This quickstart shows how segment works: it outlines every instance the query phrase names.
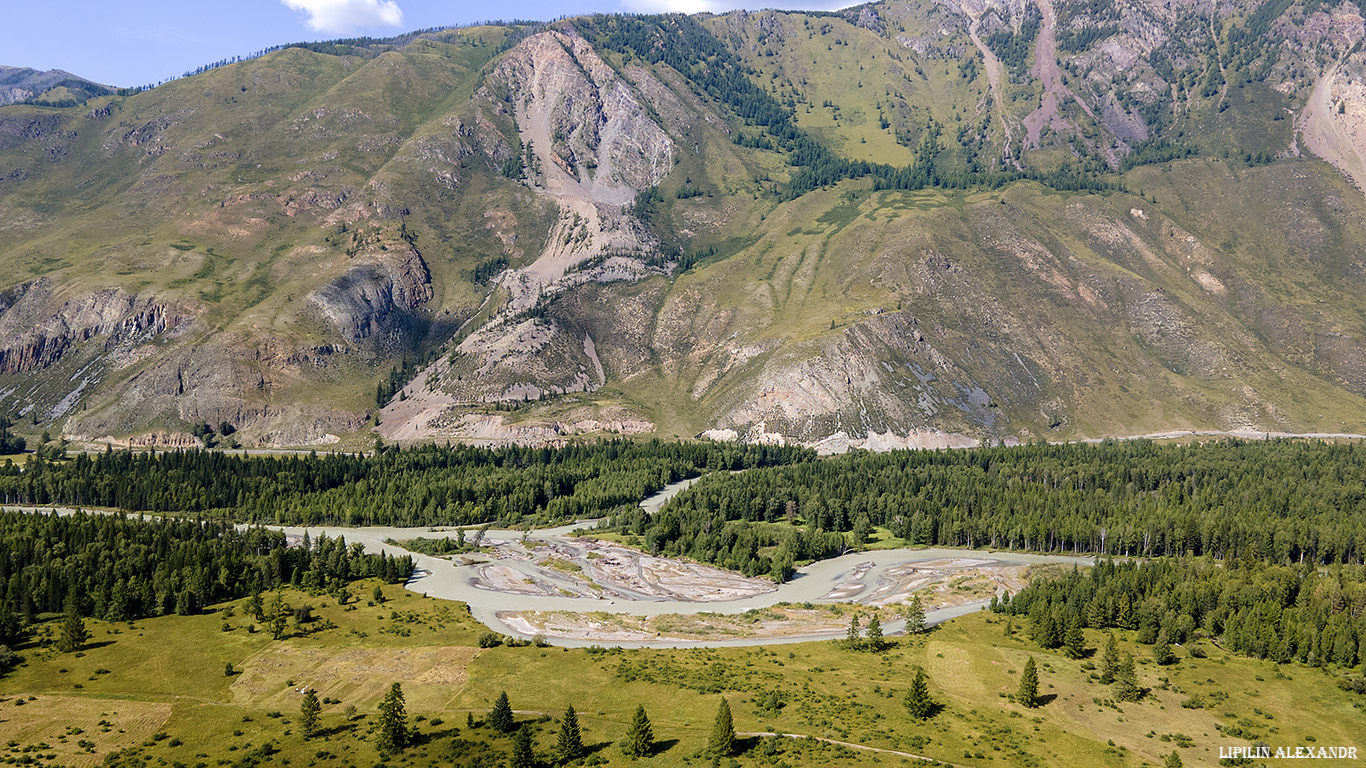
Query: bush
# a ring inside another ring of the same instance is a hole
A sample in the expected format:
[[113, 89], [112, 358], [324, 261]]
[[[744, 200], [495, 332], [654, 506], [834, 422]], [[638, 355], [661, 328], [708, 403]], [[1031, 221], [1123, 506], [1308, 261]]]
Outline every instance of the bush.
[[497, 633], [491, 631], [487, 631], [479, 635], [477, 642], [479, 648], [491, 648], [499, 646], [503, 643], [502, 637]]

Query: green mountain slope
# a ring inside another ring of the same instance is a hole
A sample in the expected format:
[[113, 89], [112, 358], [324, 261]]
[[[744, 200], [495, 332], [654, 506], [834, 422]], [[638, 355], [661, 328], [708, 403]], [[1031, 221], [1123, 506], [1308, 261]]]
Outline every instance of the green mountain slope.
[[1360, 11], [1301, 2], [1234, 5], [1215, 17], [1153, 4], [1043, 3], [1019, 7], [880, 3], [831, 14], [766, 12], [696, 17], [591, 17], [542, 26], [484, 27], [282, 49], [133, 94], [90, 95], [77, 107], [0, 107], [0, 403], [29, 430], [137, 444], [192, 445], [192, 425], [232, 426], [219, 443], [289, 445], [390, 440], [556, 441], [578, 433], [706, 434], [821, 444], [824, 448], [1106, 436], [1183, 429], [1366, 432], [1366, 362], [1360, 301], [1366, 198], [1312, 150], [1353, 174], [1353, 122], [1364, 113]]

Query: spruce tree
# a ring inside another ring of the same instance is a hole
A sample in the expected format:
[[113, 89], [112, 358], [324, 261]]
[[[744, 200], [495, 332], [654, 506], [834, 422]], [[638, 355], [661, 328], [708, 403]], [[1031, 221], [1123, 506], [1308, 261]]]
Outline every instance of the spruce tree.
[[907, 693], [904, 703], [910, 715], [914, 718], [922, 721], [930, 718], [934, 715], [936, 707], [929, 693], [927, 673], [921, 668], [917, 667], [911, 686]]
[[1038, 706], [1038, 691], [1039, 681], [1035, 659], [1030, 655], [1025, 665], [1020, 680], [1019, 687], [1016, 697], [1016, 702], [1026, 707], [1032, 708]]
[[506, 691], [500, 693], [487, 719], [489, 726], [500, 733], [511, 733], [516, 727], [514, 717]]
[[530, 725], [524, 725], [515, 731], [512, 741], [513, 745], [513, 754], [509, 764], [511, 768], [535, 768], [537, 761], [533, 746]]
[[639, 704], [627, 733], [620, 745], [622, 752], [629, 757], [646, 757], [652, 752], [654, 743], [652, 728], [643, 705]]
[[907, 634], [919, 634], [926, 631], [926, 617], [923, 602], [918, 592], [912, 598], [906, 609], [905, 617]]
[[735, 752], [736, 738], [731, 710], [727, 701], [723, 696], [719, 706], [707, 747], [707, 754], [715, 758], [732, 756]]
[[272, 633], [273, 639], [277, 640], [281, 639], [288, 625], [289, 618], [292, 613], [291, 609], [284, 601], [281, 593], [277, 591], [266, 611], [266, 623]]
[[408, 742], [408, 734], [405, 704], [400, 683], [394, 682], [378, 708], [375, 743], [376, 749], [384, 756], [395, 754], [405, 748]]
[[1112, 630], [1109, 635], [1103, 654], [1101, 667], [1100, 682], [1107, 685], [1115, 682], [1120, 666], [1120, 659], [1116, 636]]
[[1155, 662], [1160, 665], [1168, 665], [1174, 663], [1177, 659], [1170, 642], [1167, 630], [1164, 628], [1159, 630], [1153, 650], [1153, 657]]
[[376, 585], [372, 594], [372, 601], [376, 604], [384, 604], [385, 599], [381, 585]]
[[866, 632], [866, 644], [869, 649], [875, 652], [883, 651], [884, 641], [879, 615], [874, 614], [870, 619]]
[[568, 706], [562, 719], [556, 750], [559, 760], [563, 762], [570, 762], [583, 756], [585, 751], [580, 727], [574, 707]]
[[1142, 695], [1142, 690], [1138, 684], [1134, 660], [1131, 654], [1126, 653], [1116, 673], [1113, 691], [1117, 700], [1127, 702], [1138, 701]]
[[300, 710], [300, 718], [299, 723], [305, 739], [309, 739], [318, 733], [321, 707], [316, 691], [310, 688], [305, 691]]
[[1069, 658], [1076, 659], [1082, 658], [1085, 654], [1085, 640], [1079, 616], [1073, 615], [1068, 622], [1064, 640], [1064, 652]]
[[863, 642], [861, 638], [860, 631], [859, 616], [856, 614], [852, 616], [845, 643], [846, 647], [852, 650], [857, 650], [862, 648]]
[[1178, 752], [1174, 751], [1164, 757], [1163, 764], [1164, 768], [1183, 768], [1183, 762]]
[[89, 633], [73, 602], [69, 602], [66, 617], [63, 623], [58, 645], [59, 651], [66, 653], [73, 653], [81, 650], [89, 638]]

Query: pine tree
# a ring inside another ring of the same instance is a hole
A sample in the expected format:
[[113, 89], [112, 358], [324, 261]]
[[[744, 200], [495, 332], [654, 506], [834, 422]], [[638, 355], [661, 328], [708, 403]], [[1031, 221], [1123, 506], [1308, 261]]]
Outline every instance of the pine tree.
[[81, 650], [89, 638], [89, 633], [82, 619], [76, 609], [74, 603], [68, 603], [66, 618], [63, 623], [58, 645], [59, 651], [66, 653], [73, 653]]
[[376, 585], [372, 594], [372, 600], [376, 605], [383, 604], [386, 600], [384, 596], [383, 591], [380, 585]]
[[515, 720], [506, 691], [500, 693], [487, 719], [489, 726], [500, 733], [511, 733], [516, 727]]
[[266, 623], [272, 633], [273, 639], [277, 640], [281, 639], [288, 625], [289, 618], [292, 613], [291, 609], [284, 601], [281, 593], [277, 592], [266, 610]]
[[884, 643], [884, 639], [879, 616], [875, 613], [870, 619], [866, 632], [866, 644], [869, 649], [875, 652], [883, 651]]
[[1114, 682], [1119, 671], [1120, 660], [1115, 632], [1110, 632], [1103, 654], [1101, 667], [1100, 682], [1107, 685]]
[[719, 706], [707, 747], [707, 754], [715, 758], [722, 757], [728, 757], [734, 754], [736, 738], [731, 710], [727, 701], [723, 696]]
[[1153, 650], [1153, 657], [1155, 662], [1160, 665], [1168, 665], [1174, 663], [1177, 659], [1170, 642], [1167, 630], [1164, 628], [1159, 630]]
[[620, 744], [622, 752], [629, 757], [646, 757], [652, 752], [654, 743], [652, 728], [643, 705], [639, 705], [626, 735]]
[[1073, 615], [1068, 623], [1064, 639], [1064, 652], [1069, 658], [1076, 659], [1082, 658], [1085, 654], [1085, 640], [1079, 616]]
[[906, 608], [905, 618], [907, 634], [919, 634], [926, 631], [926, 617], [923, 603], [918, 593], [912, 596], [912, 599]]
[[556, 750], [559, 760], [563, 762], [570, 762], [584, 756], [584, 746], [580, 727], [574, 707], [568, 706], [562, 719]]
[[927, 720], [934, 715], [936, 706], [929, 694], [927, 673], [921, 668], [917, 667], [911, 686], [907, 693], [904, 703], [910, 715], [919, 720]]
[[1007, 621], [1003, 629], [1003, 635], [1007, 637], [1013, 636], [1014, 630], [1013, 617], [1008, 615], [1007, 617]]
[[394, 682], [378, 708], [378, 717], [376, 725], [375, 747], [384, 756], [395, 754], [407, 746], [409, 735], [407, 725], [405, 702], [400, 683]]
[[533, 746], [530, 725], [524, 725], [515, 731], [512, 741], [513, 745], [513, 754], [509, 764], [511, 768], [535, 768], [537, 761]]
[[299, 723], [305, 739], [309, 739], [318, 733], [321, 707], [316, 691], [309, 687], [304, 694], [300, 709], [300, 718]]
[[854, 650], [858, 650], [862, 648], [863, 644], [860, 633], [859, 616], [856, 614], [852, 616], [845, 643], [847, 648]]
[[1163, 766], [1165, 768], [1183, 768], [1183, 762], [1178, 752], [1174, 751], [1173, 752], [1164, 757]]
[[1026, 707], [1032, 708], [1038, 706], [1038, 691], [1039, 681], [1035, 659], [1030, 655], [1021, 674], [1019, 688], [1015, 698], [1016, 702]]
[[1116, 673], [1114, 687], [1115, 698], [1120, 701], [1130, 702], [1139, 700], [1142, 696], [1142, 690], [1138, 684], [1134, 660], [1131, 654], [1126, 653]]
[[248, 602], [247, 606], [247, 610], [257, 621], [263, 621], [265, 617], [264, 612], [264, 605], [260, 592], [254, 592]]

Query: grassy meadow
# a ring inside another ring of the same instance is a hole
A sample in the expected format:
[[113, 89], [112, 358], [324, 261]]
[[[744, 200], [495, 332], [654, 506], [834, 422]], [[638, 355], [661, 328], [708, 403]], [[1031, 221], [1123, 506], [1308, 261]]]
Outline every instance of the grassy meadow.
[[[919, 764], [909, 757], [816, 741], [746, 735], [764, 732], [795, 734], [918, 755], [960, 766], [1157, 766], [1174, 750], [1186, 765], [1218, 765], [1218, 747], [1260, 739], [1272, 745], [1352, 745], [1366, 730], [1366, 698], [1337, 690], [1322, 671], [1230, 656], [1202, 640], [1195, 656], [1178, 647], [1178, 663], [1159, 668], [1127, 632], [1120, 636], [1121, 651], [1133, 651], [1146, 695], [1141, 702], [1118, 704], [1096, 678], [1099, 653], [1076, 661], [1038, 648], [1018, 626], [1007, 636], [1005, 619], [984, 612], [955, 620], [912, 639], [896, 638], [881, 653], [849, 650], [832, 641], [767, 647], [666, 650], [569, 649], [537, 646], [479, 648], [484, 629], [459, 605], [386, 586], [382, 604], [363, 598], [341, 607], [333, 597], [284, 591], [290, 605], [311, 604], [314, 618], [277, 641], [249, 615], [245, 601], [220, 605], [201, 615], [164, 617], [117, 624], [87, 621], [92, 639], [78, 655], [55, 650], [60, 618], [53, 617], [19, 653], [23, 662], [0, 680], [0, 735], [9, 764], [95, 766], [122, 749], [117, 765], [168, 766], [261, 765], [500, 765], [511, 753], [511, 741], [481, 723], [499, 692], [506, 690], [520, 721], [532, 722], [541, 758], [552, 755], [558, 716], [571, 703], [578, 710], [593, 765], [712, 766], [703, 752], [720, 699], [728, 699], [744, 752], [719, 765], [763, 766]], [[381, 762], [371, 735], [377, 704], [392, 681], [402, 682], [415, 745]], [[638, 703], [647, 707], [658, 745], [653, 756], [632, 762], [616, 748]], [[909, 718], [902, 701], [916, 666], [926, 668], [939, 713], [925, 724]], [[1038, 661], [1044, 706], [1029, 710], [1010, 699], [1029, 655]], [[297, 724], [302, 688], [313, 687], [323, 701], [322, 735], [305, 741]], [[1103, 646], [1103, 634], [1087, 631], [1088, 648]], [[352, 594], [370, 596], [374, 583], [356, 583]]]

